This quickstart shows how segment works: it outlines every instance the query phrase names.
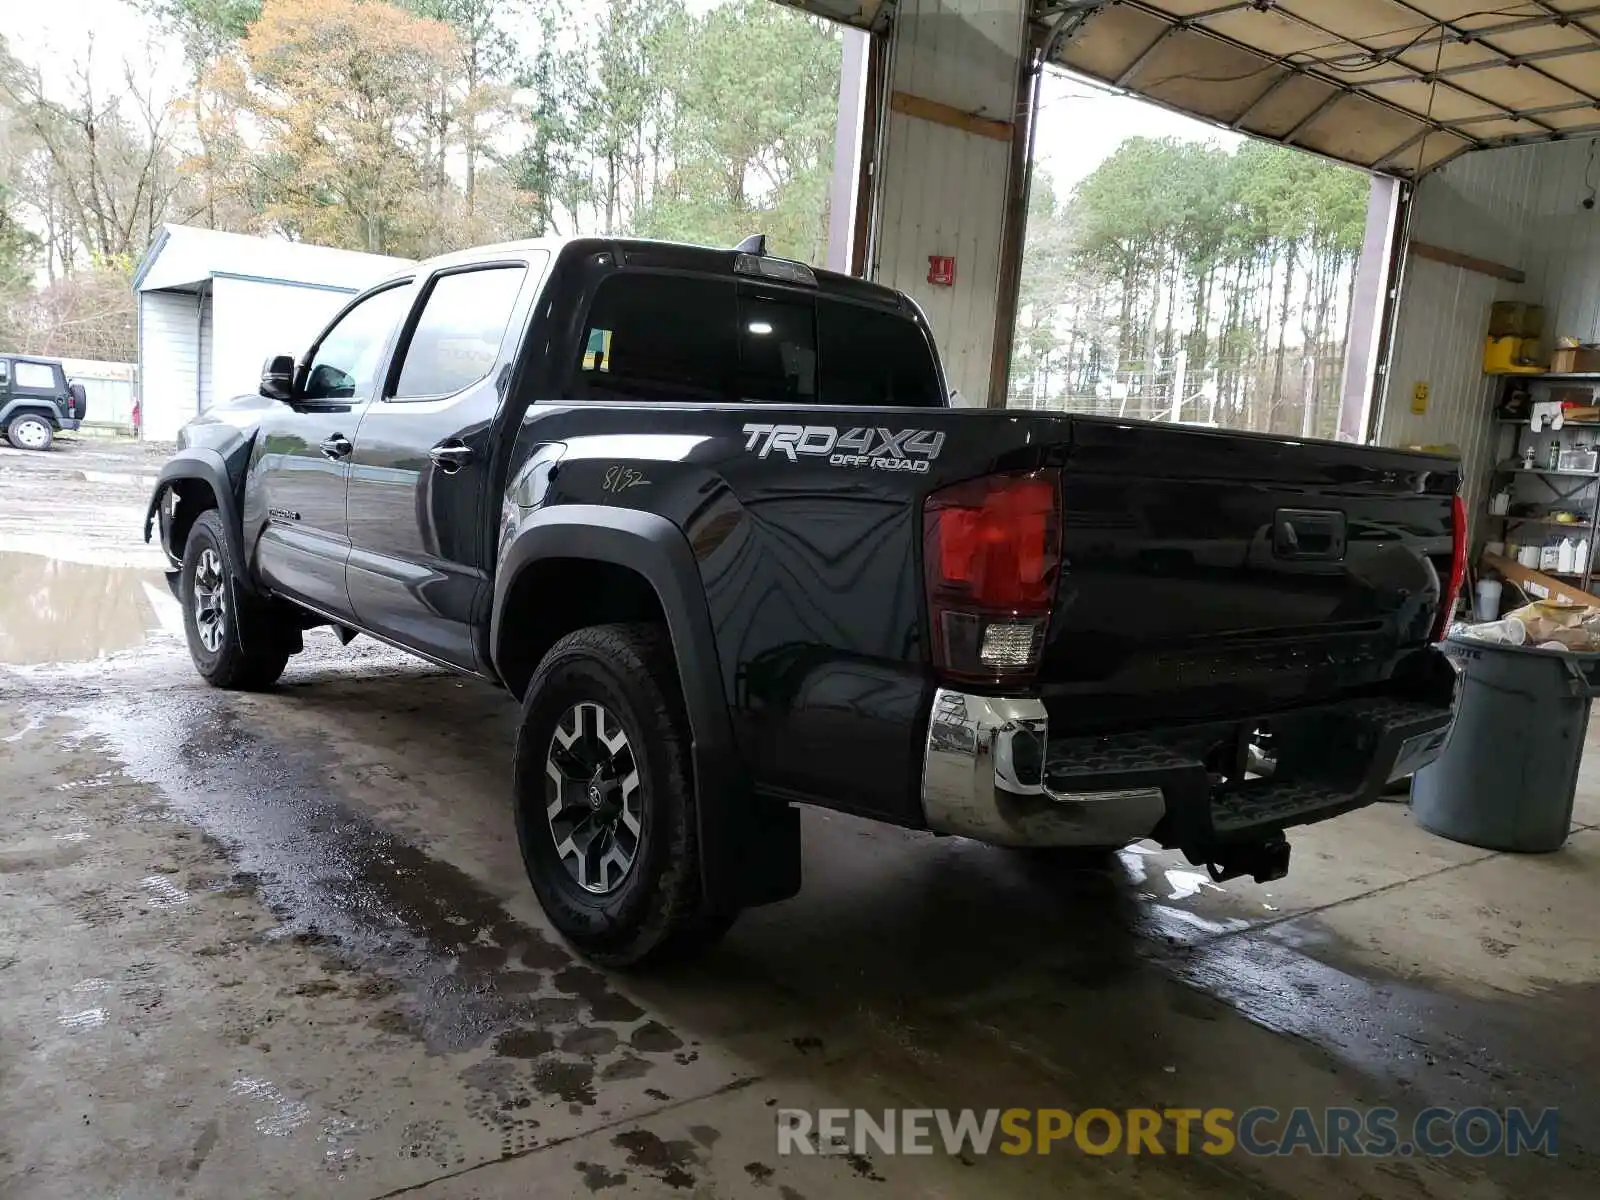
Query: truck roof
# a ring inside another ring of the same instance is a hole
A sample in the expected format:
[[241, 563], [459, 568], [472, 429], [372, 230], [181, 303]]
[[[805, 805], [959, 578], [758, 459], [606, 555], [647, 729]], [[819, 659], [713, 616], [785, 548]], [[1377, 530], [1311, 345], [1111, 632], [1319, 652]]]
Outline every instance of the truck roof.
[[[734, 249], [661, 240], [587, 235], [528, 239], [489, 244], [440, 255], [394, 272], [389, 278], [401, 278], [445, 268], [468, 265], [541, 250], [555, 258], [576, 247], [598, 251], [612, 249], [627, 266], [683, 270], [736, 276], [735, 263], [741, 253]], [[897, 290], [847, 275], [802, 264], [815, 277], [819, 292], [897, 308], [907, 312], [917, 311], [913, 301]]]

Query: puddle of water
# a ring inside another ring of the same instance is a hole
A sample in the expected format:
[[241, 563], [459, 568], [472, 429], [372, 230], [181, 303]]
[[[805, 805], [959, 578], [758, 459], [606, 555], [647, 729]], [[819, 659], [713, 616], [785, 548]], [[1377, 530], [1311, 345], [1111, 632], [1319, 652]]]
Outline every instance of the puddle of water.
[[143, 645], [153, 631], [182, 629], [181, 611], [159, 572], [127, 567], [91, 565], [18, 552], [0, 552], [0, 664], [23, 665], [90, 660]]

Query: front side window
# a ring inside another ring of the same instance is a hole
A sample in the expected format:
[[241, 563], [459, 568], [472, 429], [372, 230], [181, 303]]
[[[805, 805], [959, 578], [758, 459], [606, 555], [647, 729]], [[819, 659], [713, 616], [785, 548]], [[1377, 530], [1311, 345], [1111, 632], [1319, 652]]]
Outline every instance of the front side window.
[[454, 394], [486, 378], [498, 357], [526, 271], [519, 265], [456, 272], [439, 277], [430, 289], [408, 345], [393, 400], [441, 397]]
[[55, 373], [51, 367], [43, 364], [27, 362], [16, 362], [15, 367], [15, 382], [17, 387], [34, 390], [53, 391], [56, 387]]
[[318, 345], [307, 373], [304, 398], [311, 400], [363, 399], [370, 395], [387, 342], [406, 311], [410, 288], [401, 283], [369, 296], [347, 311], [325, 335]]
[[0, 386], [9, 382], [10, 368], [9, 362], [4, 360], [0, 360]]

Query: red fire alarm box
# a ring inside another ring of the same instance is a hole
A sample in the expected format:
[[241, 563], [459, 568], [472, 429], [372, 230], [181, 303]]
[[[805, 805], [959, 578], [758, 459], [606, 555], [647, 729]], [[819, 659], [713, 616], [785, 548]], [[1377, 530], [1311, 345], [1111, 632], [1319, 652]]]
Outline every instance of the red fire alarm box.
[[956, 260], [954, 256], [931, 255], [929, 259], [929, 269], [928, 282], [933, 285], [950, 287], [955, 283]]

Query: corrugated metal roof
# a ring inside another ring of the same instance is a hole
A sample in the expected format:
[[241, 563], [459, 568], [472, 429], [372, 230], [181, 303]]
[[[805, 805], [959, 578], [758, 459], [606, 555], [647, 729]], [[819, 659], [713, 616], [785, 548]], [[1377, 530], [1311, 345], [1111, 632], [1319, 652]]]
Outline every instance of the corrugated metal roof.
[[1056, 4], [1064, 29], [1055, 58], [1063, 66], [1184, 112], [1246, 132], [1387, 173], [1415, 176], [1470, 150], [1600, 133], [1600, 5], [1591, 0], [1531, 0], [1489, 6], [1477, 0], [1107, 0]]
[[866, 29], [876, 29], [886, 22], [897, 0], [777, 0], [777, 2], [837, 21]]
[[[1141, 0], [1035, 0], [1041, 40], [1058, 31], [1054, 63], [1192, 116], [1384, 173], [1415, 177], [1469, 150], [1600, 134], [1600, 0]], [[884, 29], [894, 10], [890, 0], [780, 0], [793, 6], [865, 28]]]
[[332, 248], [271, 237], [259, 237], [174, 224], [164, 225], [135, 273], [133, 284], [136, 291], [187, 289], [218, 274], [244, 276], [314, 286], [359, 290], [407, 265], [411, 260]]

